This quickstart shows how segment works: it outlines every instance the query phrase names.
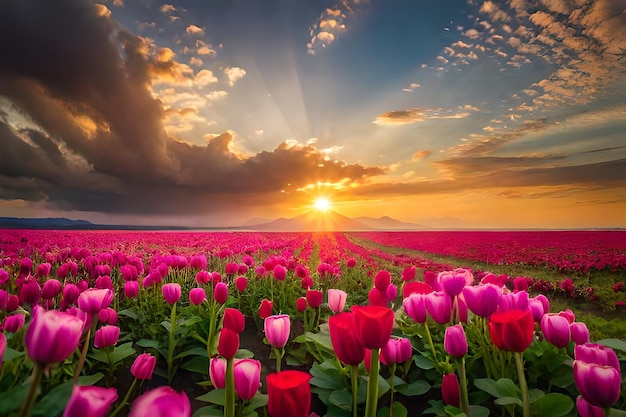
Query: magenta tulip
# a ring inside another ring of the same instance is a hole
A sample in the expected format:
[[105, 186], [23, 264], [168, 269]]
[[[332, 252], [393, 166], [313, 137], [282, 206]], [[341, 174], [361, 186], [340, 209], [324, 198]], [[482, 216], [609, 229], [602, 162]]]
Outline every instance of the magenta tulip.
[[280, 315], [273, 315], [265, 318], [264, 323], [265, 336], [272, 347], [279, 348], [284, 348], [289, 338], [291, 324], [289, 315], [282, 314]]
[[106, 325], [96, 330], [94, 337], [94, 346], [97, 348], [103, 348], [115, 345], [119, 338], [120, 332], [120, 328], [116, 326], [110, 325]]
[[125, 296], [129, 298], [133, 298], [137, 297], [139, 290], [139, 282], [137, 281], [128, 281], [124, 283], [124, 288], [123, 288]]
[[107, 324], [114, 325], [117, 323], [117, 319], [118, 319], [116, 310], [112, 308], [108, 307], [108, 308], [103, 309], [98, 312], [98, 320], [104, 324]]
[[83, 321], [76, 317], [66, 313], [55, 310], [46, 311], [38, 305], [33, 308], [32, 317], [24, 338], [24, 343], [28, 356], [35, 362], [42, 364], [54, 363], [63, 361], [71, 355], [77, 347], [83, 330]]
[[261, 362], [253, 359], [242, 359], [240, 360], [236, 360], [234, 364], [234, 376], [235, 390], [237, 394], [242, 400], [247, 401], [251, 400], [255, 395], [259, 389], [260, 384]]
[[355, 366], [360, 364], [363, 360], [365, 355], [365, 349], [357, 337], [354, 322], [354, 313], [350, 312], [344, 312], [331, 316], [328, 320], [328, 324], [331, 342], [336, 355], [339, 360], [346, 364]]
[[74, 385], [70, 399], [64, 411], [63, 417], [81, 417], [85, 416], [94, 417], [105, 417], [112, 403], [116, 401], [118, 397], [116, 388], [106, 388], [98, 386], [84, 386]]
[[195, 305], [199, 305], [203, 303], [206, 299], [206, 293], [204, 289], [202, 288], [194, 288], [190, 290], [189, 295], [189, 299], [191, 304]]
[[603, 345], [590, 343], [578, 345], [574, 348], [574, 356], [575, 360], [580, 360], [589, 363], [594, 363], [603, 366], [611, 366], [618, 370], [620, 369], [620, 364], [615, 351]]
[[565, 348], [569, 343], [571, 338], [570, 329], [570, 324], [567, 318], [553, 313], [544, 314], [544, 315], [540, 323], [541, 330], [546, 340], [559, 348]]
[[78, 298], [78, 305], [80, 309], [87, 313], [92, 315], [97, 314], [101, 309], [109, 307], [115, 294], [109, 289], [87, 289], [80, 294]]
[[452, 373], [444, 375], [442, 382], [441, 389], [442, 393], [442, 397], [445, 403], [458, 408], [460, 404], [460, 388], [458, 379], [456, 374]]
[[604, 410], [602, 407], [595, 406], [589, 403], [585, 400], [583, 396], [579, 395], [576, 400], [576, 406], [578, 413], [580, 417], [605, 417]]
[[396, 337], [391, 337], [386, 345], [381, 349], [380, 356], [381, 362], [386, 365], [401, 364], [409, 360], [412, 355], [412, 345], [410, 340], [406, 338]]
[[166, 417], [190, 417], [192, 411], [189, 399], [184, 391], [179, 393], [168, 386], [161, 386], [147, 392], [136, 399], [132, 405], [129, 417], [150, 417], [161, 416]]
[[235, 279], [235, 286], [239, 293], [243, 293], [246, 289], [248, 284], [248, 278], [244, 276], [240, 276]]
[[417, 293], [413, 293], [407, 297], [403, 300], [403, 306], [404, 310], [408, 316], [412, 318], [416, 323], [425, 323], [428, 317], [426, 307], [426, 294]]
[[450, 356], [455, 357], [462, 357], [466, 355], [468, 351], [468, 344], [465, 332], [461, 323], [456, 325], [446, 327], [444, 338], [444, 349]]
[[181, 297], [181, 286], [176, 283], [167, 283], [162, 286], [162, 293], [165, 299], [168, 304], [173, 305], [179, 301]]
[[284, 281], [286, 277], [287, 273], [287, 269], [282, 265], [278, 264], [274, 266], [273, 270], [273, 274], [274, 278], [280, 281]]
[[61, 293], [62, 289], [62, 283], [55, 279], [48, 279], [44, 284], [41, 293], [41, 298], [45, 300], [52, 299]]
[[612, 366], [605, 366], [592, 363], [588, 363], [581, 360], [575, 360], [573, 365], [575, 384], [581, 394], [587, 402], [595, 406], [602, 407], [609, 407], [616, 403], [620, 396], [621, 382], [620, 370]]
[[209, 368], [209, 375], [212, 385], [217, 389], [221, 389], [225, 388], [225, 378], [227, 363], [223, 358], [215, 357], [211, 358]]
[[157, 358], [149, 353], [144, 353], [137, 356], [131, 367], [131, 374], [139, 380], [148, 380], [152, 379], [153, 373], [156, 366], [156, 362]]
[[71, 283], [67, 283], [63, 288], [62, 295], [67, 306], [72, 305], [76, 303], [80, 294], [80, 290], [77, 285]]
[[306, 295], [306, 299], [308, 304], [311, 308], [316, 309], [320, 307], [322, 303], [323, 299], [323, 292], [318, 290], [307, 290], [305, 294]]
[[347, 292], [337, 289], [329, 289], [327, 294], [328, 296], [328, 303], [330, 310], [334, 313], [338, 313], [342, 312], [345, 306], [346, 301], [347, 297]]
[[389, 272], [385, 270], [381, 270], [375, 275], [374, 282], [374, 287], [380, 291], [384, 293], [387, 289], [387, 288], [391, 283], [391, 276]]
[[491, 314], [495, 312], [498, 304], [498, 301], [502, 293], [502, 289], [493, 284], [479, 284], [481, 285], [469, 286], [464, 287], [462, 293], [468, 308], [477, 316], [488, 318]]
[[474, 278], [470, 270], [459, 268], [452, 271], [444, 271], [438, 274], [437, 281], [440, 285], [442, 290], [451, 297], [461, 294], [465, 286], [472, 285]]
[[13, 314], [6, 317], [4, 321], [3, 328], [5, 332], [15, 333], [21, 329], [25, 323], [25, 316], [22, 314]]
[[503, 295], [499, 298], [498, 307], [498, 311], [503, 312], [513, 310], [517, 310], [524, 311], [529, 308], [529, 296], [527, 292], [523, 291], [522, 292], [502, 294]]
[[571, 340], [577, 345], [581, 345], [589, 342], [590, 337], [589, 335], [589, 331], [585, 323], [581, 322], [575, 322], [570, 324], [570, 328]]
[[222, 305], [225, 304], [228, 298], [228, 287], [226, 283], [222, 282], [218, 282], [215, 286], [213, 295], [214, 299], [217, 303]]
[[23, 302], [32, 306], [38, 304], [41, 297], [41, 288], [37, 282], [33, 279], [29, 279], [19, 288], [19, 297]]

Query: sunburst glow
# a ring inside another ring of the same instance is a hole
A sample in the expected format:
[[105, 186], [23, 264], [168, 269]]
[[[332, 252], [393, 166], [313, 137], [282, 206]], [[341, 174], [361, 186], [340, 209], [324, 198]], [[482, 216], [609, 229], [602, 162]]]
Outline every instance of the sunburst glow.
[[318, 197], [314, 202], [314, 207], [317, 211], [324, 212], [328, 211], [331, 207], [331, 203], [327, 198], [323, 197]]

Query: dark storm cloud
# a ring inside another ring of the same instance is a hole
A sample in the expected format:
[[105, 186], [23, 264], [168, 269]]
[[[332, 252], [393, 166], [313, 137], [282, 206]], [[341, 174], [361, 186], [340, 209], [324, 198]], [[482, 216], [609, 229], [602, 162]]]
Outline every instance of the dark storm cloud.
[[163, 128], [164, 105], [152, 95], [151, 85], [155, 82], [189, 83], [193, 72], [186, 65], [177, 63], [171, 50], [157, 47], [148, 40], [121, 29], [112, 19], [107, 7], [77, 0], [25, 0], [0, 2], [0, 98], [9, 103], [10, 110], [0, 113], [0, 199], [21, 199], [46, 202], [52, 208], [126, 213], [206, 212], [213, 208], [219, 209], [220, 200], [253, 205], [260, 200], [267, 201], [286, 184], [301, 186], [320, 180], [337, 181], [347, 178], [357, 182], [382, 173], [381, 169], [341, 163], [327, 163], [316, 147], [286, 145], [249, 157], [236, 156], [229, 148], [233, 139], [230, 133], [224, 133], [202, 147], [170, 138]]

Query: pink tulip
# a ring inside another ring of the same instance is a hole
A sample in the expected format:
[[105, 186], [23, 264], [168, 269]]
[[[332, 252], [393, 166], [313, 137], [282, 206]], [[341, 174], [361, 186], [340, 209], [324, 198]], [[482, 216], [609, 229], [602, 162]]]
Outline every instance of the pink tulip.
[[346, 301], [347, 297], [347, 292], [337, 289], [328, 289], [328, 303], [329, 307], [333, 313], [338, 313], [342, 312], [345, 306]]
[[64, 287], [62, 292], [63, 298], [67, 306], [76, 304], [78, 298], [80, 294], [80, 289], [76, 285], [71, 283], [67, 283]]
[[590, 343], [585, 344], [577, 345], [574, 349], [574, 356], [575, 360], [580, 360], [589, 363], [594, 363], [603, 366], [611, 366], [620, 371], [620, 365], [619, 360], [614, 350], [603, 345]]
[[6, 306], [8, 302], [9, 297], [9, 293], [6, 291], [2, 289], [0, 289], [0, 311], [6, 309]]
[[427, 319], [426, 300], [426, 294], [415, 293], [410, 295], [403, 300], [403, 306], [404, 310], [408, 316], [412, 318], [416, 323], [425, 323]]
[[173, 305], [179, 301], [181, 297], [181, 286], [176, 283], [169, 283], [162, 286], [162, 293], [165, 299], [168, 304]]
[[47, 300], [51, 299], [55, 297], [61, 293], [62, 287], [62, 283], [55, 279], [48, 279], [44, 284], [42, 289], [41, 294], [42, 299]]
[[234, 364], [234, 376], [235, 390], [237, 394], [242, 400], [247, 401], [251, 400], [258, 391], [260, 384], [261, 362], [253, 359], [242, 359], [240, 360], [236, 360]]
[[120, 328], [116, 326], [110, 325], [106, 325], [96, 330], [94, 337], [94, 346], [97, 348], [103, 348], [115, 345], [119, 338], [120, 332]]
[[211, 279], [211, 274], [207, 271], [200, 271], [196, 274], [195, 278], [196, 282], [201, 285], [204, 284], [208, 284], [208, 283]]
[[117, 322], [118, 317], [115, 309], [109, 307], [104, 309], [103, 309], [98, 312], [98, 320], [104, 324], [115, 325]]
[[226, 303], [228, 296], [228, 285], [223, 282], [218, 282], [215, 286], [213, 296], [214, 294], [214, 299], [217, 303], [222, 305]]
[[498, 307], [498, 312], [504, 312], [514, 310], [526, 311], [529, 307], [529, 296], [527, 292], [523, 291], [521, 292], [504, 294], [499, 298]]
[[540, 323], [541, 330], [546, 340], [559, 348], [565, 348], [569, 343], [571, 338], [570, 329], [570, 325], [567, 318], [553, 313], [549, 313], [544, 315]]
[[284, 281], [286, 277], [287, 273], [287, 269], [283, 266], [278, 264], [274, 266], [273, 270], [273, 274], [274, 278], [280, 281]]
[[204, 289], [202, 288], [192, 288], [189, 293], [189, 297], [190, 303], [197, 306], [198, 305], [202, 304], [206, 299], [206, 293]]
[[144, 353], [137, 356], [131, 367], [131, 374], [139, 380], [148, 380], [152, 379], [153, 373], [156, 366], [156, 357], [148, 353]]
[[92, 315], [97, 314], [100, 310], [109, 306], [113, 300], [114, 294], [110, 289], [88, 289], [81, 293], [78, 298], [78, 305], [80, 309], [87, 313]]
[[533, 318], [536, 323], [540, 323], [542, 320], [544, 316], [544, 314], [548, 313], [548, 312], [544, 310], [544, 306], [542, 302], [535, 298], [533, 298], [529, 300], [529, 307], [533, 315]]
[[450, 326], [446, 328], [444, 338], [444, 349], [450, 356], [455, 357], [462, 357], [467, 354], [468, 350], [468, 344], [464, 330], [462, 324], [455, 324], [457, 325]]
[[116, 401], [118, 397], [116, 388], [106, 388], [98, 386], [84, 386], [74, 385], [72, 394], [64, 412], [63, 417], [81, 417], [85, 416], [94, 417], [105, 417], [112, 403]]
[[583, 396], [579, 395], [576, 400], [576, 406], [578, 413], [580, 417], [605, 417], [604, 409], [601, 407], [595, 406], [589, 403], [585, 400]]
[[217, 389], [221, 389], [225, 388], [225, 376], [227, 363], [223, 358], [217, 357], [213, 357], [210, 361], [209, 370], [209, 374], [212, 385]]
[[248, 283], [248, 278], [244, 276], [240, 276], [235, 279], [235, 286], [237, 289], [239, 293], [243, 293], [247, 287]]
[[575, 315], [572, 310], [568, 309], [567, 310], [559, 312], [558, 315], [559, 315], [566, 318], [570, 324], [574, 322], [575, 320]]
[[5, 335], [1, 330], [0, 333], [0, 366], [2, 365], [4, 352], [6, 348], [7, 344], [7, 340]]
[[286, 344], [289, 338], [290, 332], [290, 316], [283, 314], [281, 315], [274, 315], [267, 317], [264, 321], [264, 328], [266, 337], [271, 346], [278, 348], [283, 348]]
[[397, 297], [398, 293], [398, 289], [396, 285], [394, 284], [390, 284], [387, 288], [385, 292], [386, 297], [389, 302], [393, 302]]
[[437, 279], [443, 291], [451, 297], [461, 294], [465, 286], [469, 286], [473, 284], [474, 278], [470, 270], [459, 268], [452, 271], [444, 271], [438, 274]]
[[437, 291], [432, 293], [427, 294], [425, 299], [427, 311], [434, 321], [440, 324], [445, 324], [450, 322], [452, 310], [452, 304], [449, 295], [444, 292]]
[[587, 363], [580, 360], [575, 360], [573, 368], [574, 370], [574, 377], [576, 386], [586, 401], [594, 406], [603, 407], [609, 407], [616, 403], [620, 396], [621, 382], [621, 376], [619, 370], [611, 366], [604, 366], [593, 363]]
[[19, 293], [19, 297], [23, 302], [32, 306], [38, 304], [41, 297], [41, 289], [38, 283], [34, 280], [28, 279], [20, 288]]
[[38, 305], [33, 308], [32, 317], [24, 338], [24, 343], [28, 356], [35, 362], [42, 364], [46, 364], [60, 362], [69, 357], [74, 351], [78, 345], [83, 329], [83, 321], [76, 317], [66, 313], [55, 310], [46, 311]]
[[190, 417], [192, 411], [189, 399], [184, 391], [179, 393], [169, 386], [161, 386], [147, 392], [136, 399], [132, 405], [129, 417], [153, 417], [157, 416], [164, 417]]

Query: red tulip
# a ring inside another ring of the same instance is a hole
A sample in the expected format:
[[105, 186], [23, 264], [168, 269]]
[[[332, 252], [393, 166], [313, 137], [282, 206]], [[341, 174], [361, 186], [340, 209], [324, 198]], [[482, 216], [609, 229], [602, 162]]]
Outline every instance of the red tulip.
[[309, 381], [312, 377], [309, 373], [301, 371], [291, 370], [288, 370], [277, 373], [269, 374], [266, 379], [268, 398], [268, 412], [270, 417], [308, 417], [310, 412], [311, 392]]
[[307, 306], [307, 301], [305, 297], [298, 297], [300, 298], [296, 299], [296, 307], [298, 311], [298, 312], [302, 313], [306, 310]]
[[224, 312], [223, 320], [222, 324], [223, 328], [228, 328], [236, 333], [240, 333], [244, 331], [245, 327], [245, 318], [243, 314], [238, 309], [232, 308], [226, 308]]
[[308, 303], [311, 308], [316, 309], [320, 307], [322, 303], [323, 299], [323, 292], [318, 290], [307, 290], [306, 293], [306, 298]]
[[259, 311], [259, 316], [263, 319], [267, 318], [268, 316], [272, 315], [273, 303], [274, 302], [267, 299], [263, 299], [260, 306]]
[[412, 265], [403, 270], [401, 274], [402, 276], [402, 281], [406, 282], [414, 280], [416, 275], [416, 266]]
[[165, 417], [190, 417], [192, 411], [189, 399], [184, 391], [179, 393], [168, 386], [161, 386], [147, 392], [136, 399], [132, 405], [129, 417], [152, 417], [156, 416]]
[[74, 385], [71, 396], [64, 412], [63, 417], [81, 417], [85, 416], [94, 417], [105, 417], [112, 403], [116, 401], [118, 397], [116, 388], [107, 388], [96, 386], [84, 386]]
[[375, 288], [382, 292], [385, 292], [387, 288], [391, 283], [391, 276], [389, 272], [385, 270], [380, 270], [375, 276], [374, 280], [374, 284]]
[[78, 345], [83, 329], [84, 322], [80, 319], [69, 314], [55, 310], [46, 311], [38, 305], [33, 308], [32, 317], [24, 338], [24, 343], [28, 356], [35, 362], [42, 364], [61, 362], [70, 356], [74, 351]]
[[354, 313], [348, 312], [344, 312], [331, 316], [328, 320], [329, 329], [331, 342], [337, 358], [343, 363], [356, 366], [364, 359], [365, 349], [359, 340], [356, 334], [354, 322]]
[[406, 298], [413, 294], [425, 294], [433, 292], [433, 288], [428, 284], [423, 282], [417, 281], [412, 282], [407, 282], [403, 285], [402, 290], [402, 294], [403, 298]]
[[140, 380], [148, 380], [152, 379], [153, 373], [156, 366], [156, 357], [148, 353], [144, 353], [137, 356], [131, 367], [131, 374], [136, 378]]
[[388, 307], [388, 301], [386, 291], [381, 291], [375, 287], [374, 287], [369, 290], [368, 297], [369, 305], [371, 306]]
[[240, 341], [239, 338], [239, 333], [227, 328], [222, 328], [219, 338], [218, 345], [218, 352], [223, 358], [230, 359], [234, 357], [239, 348]]
[[378, 306], [360, 306], [354, 305], [351, 310], [355, 315], [355, 327], [357, 337], [363, 346], [368, 349], [379, 349], [385, 346], [390, 339], [393, 328], [395, 317], [394, 311], [390, 308]]
[[491, 339], [494, 344], [501, 349], [514, 352], [522, 352], [528, 348], [533, 341], [534, 333], [534, 320], [531, 310], [527, 308], [526, 310], [513, 310], [502, 312], [496, 312], [490, 317], [489, 327]]
[[460, 404], [460, 391], [459, 382], [455, 373], [444, 375], [442, 382], [441, 388], [443, 400], [447, 404], [458, 408]]
[[235, 285], [237, 289], [240, 293], [244, 292], [247, 287], [248, 283], [248, 278], [244, 276], [240, 276], [235, 279]]

